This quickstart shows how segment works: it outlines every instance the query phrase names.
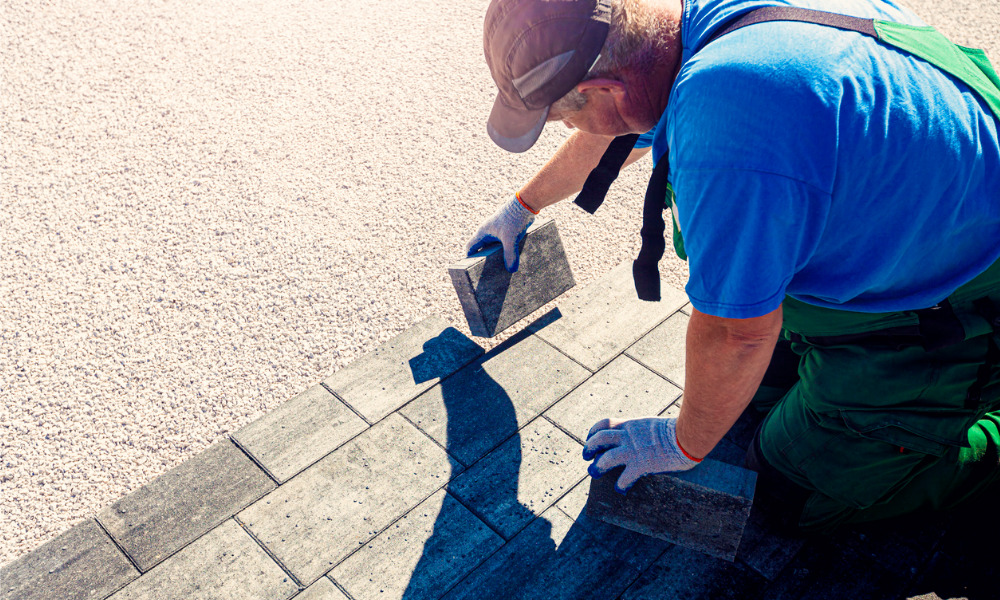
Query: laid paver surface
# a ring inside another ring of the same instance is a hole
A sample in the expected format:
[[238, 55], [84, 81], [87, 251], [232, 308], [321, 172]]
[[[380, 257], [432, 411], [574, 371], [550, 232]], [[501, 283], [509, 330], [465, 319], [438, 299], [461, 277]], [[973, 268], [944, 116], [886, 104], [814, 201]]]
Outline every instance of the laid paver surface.
[[[488, 353], [438, 318], [425, 320], [337, 375], [294, 396], [285, 405], [156, 480], [0, 571], [0, 600], [73, 599], [335, 600], [472, 598], [607, 599], [677, 598], [746, 599], [965, 597], [993, 599], [999, 567], [967, 543], [972, 536], [1000, 535], [991, 519], [976, 518], [995, 509], [995, 496], [955, 515], [927, 515], [841, 531], [831, 536], [806, 536], [783, 529], [780, 516], [755, 503], [733, 562], [721, 560], [591, 518], [585, 510], [591, 483], [580, 451], [589, 426], [603, 417], [677, 416], [682, 400], [684, 294], [665, 290], [666, 303], [649, 307], [630, 304], [631, 284], [620, 267], [600, 281], [569, 293], [554, 311]], [[739, 466], [761, 416], [748, 409], [710, 457]], [[601, 318], [609, 332], [585, 327], [587, 318]]]

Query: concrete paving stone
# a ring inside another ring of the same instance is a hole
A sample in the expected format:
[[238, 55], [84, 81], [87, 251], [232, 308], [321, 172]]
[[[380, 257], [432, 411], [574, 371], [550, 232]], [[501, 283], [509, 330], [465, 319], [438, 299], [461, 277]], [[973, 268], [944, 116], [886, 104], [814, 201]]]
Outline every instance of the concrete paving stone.
[[447, 594], [445, 600], [497, 598], [516, 600], [602, 600], [618, 597], [640, 574], [625, 561], [605, 548], [598, 539], [554, 507], [534, 521]]
[[440, 490], [341, 563], [329, 575], [356, 600], [378, 599], [435, 600], [504, 544], [504, 540], [444, 490]]
[[582, 446], [546, 420], [539, 418], [529, 424], [491, 453], [449, 483], [449, 491], [504, 537], [509, 540], [521, 529], [550, 506], [584, 476], [586, 464], [581, 457]]
[[590, 428], [598, 421], [604, 418], [628, 419], [659, 414], [680, 396], [681, 390], [628, 357], [619, 356], [543, 414], [582, 442], [585, 441]]
[[954, 559], [942, 552], [936, 552], [904, 596], [908, 600], [962, 600], [993, 599], [997, 597], [997, 573], [980, 569], [978, 565], [969, 565]]
[[577, 485], [556, 504], [557, 508], [594, 536], [605, 548], [626, 561], [639, 572], [646, 570], [663, 552], [673, 546], [669, 542], [600, 521], [587, 515], [585, 509], [590, 487], [589, 477]]
[[0, 596], [5, 600], [100, 600], [135, 578], [139, 577], [139, 573], [93, 518], [80, 523], [29, 553], [0, 568]]
[[805, 535], [790, 531], [765, 509], [759, 506], [753, 506], [737, 554], [737, 559], [770, 581], [774, 580], [794, 558], [807, 541]]
[[724, 437], [724, 439], [745, 450], [748, 448], [758, 427], [764, 419], [764, 415], [759, 412], [752, 406], [748, 406]]
[[321, 578], [294, 597], [294, 600], [349, 600], [347, 596], [330, 580], [326, 578]]
[[502, 245], [494, 244], [469, 257], [450, 265], [448, 269], [472, 334], [481, 337], [493, 337], [573, 287], [575, 282], [555, 221], [549, 218], [539, 218], [529, 227], [521, 243], [518, 272], [512, 274], [507, 271], [504, 262]]
[[230, 519], [194, 542], [112, 596], [110, 600], [280, 600], [292, 598], [298, 591], [297, 585], [235, 521]]
[[293, 398], [276, 409], [235, 433], [233, 438], [280, 482], [286, 481], [294, 475], [365, 429], [368, 425], [342, 402], [321, 385], [316, 385]]
[[746, 451], [728, 440], [723, 438], [709, 454], [705, 458], [721, 462], [741, 468], [745, 466]]
[[743, 565], [731, 563], [678, 546], [672, 546], [621, 596], [622, 600], [656, 600], [679, 598], [686, 600], [748, 600], [756, 597], [767, 583], [764, 578]]
[[850, 551], [845, 551], [824, 538], [811, 538], [772, 583], [768, 584], [760, 600], [842, 600], [846, 598], [863, 598], [867, 600], [887, 600], [900, 598], [913, 580], [912, 576], [902, 578], [884, 569], [877, 561]]
[[592, 478], [587, 508], [588, 515], [606, 522], [666, 540], [679, 545], [730, 561], [734, 561], [753, 500], [756, 472], [707, 459], [693, 469], [682, 472], [651, 475], [640, 478], [625, 496], [613, 488], [623, 468], [615, 469], [599, 478]]
[[692, 304], [688, 303], [681, 307], [680, 312], [681, 312], [689, 316], [692, 314], [693, 309]]
[[332, 391], [362, 415], [370, 422], [378, 421], [484, 353], [481, 347], [438, 317], [432, 317], [417, 323], [374, 351], [359, 358], [323, 382]]
[[391, 523], [417, 505], [446, 483], [456, 465], [443, 450], [398, 415], [390, 416], [313, 465], [240, 513], [237, 518], [305, 585], [313, 582]]
[[597, 371], [637, 340], [680, 308], [687, 300], [686, 294], [666, 284], [662, 285], [662, 299], [658, 302], [646, 302], [638, 299], [632, 277], [631, 260], [617, 267], [603, 278], [584, 287], [560, 302], [557, 309], [529, 326], [529, 330], [536, 332], [540, 337], [573, 358], [592, 371]]
[[590, 376], [588, 371], [532, 335], [523, 332], [428, 391], [399, 411], [426, 433], [447, 448], [449, 452], [466, 466], [475, 462]]
[[685, 383], [686, 332], [690, 316], [677, 312], [671, 316], [640, 339], [626, 350], [625, 354], [635, 359], [658, 374], [668, 379], [679, 387], [683, 387]]
[[179, 465], [101, 511], [97, 519], [133, 559], [143, 573], [161, 561], [276, 487], [273, 481], [238, 448], [229, 440], [224, 440]]

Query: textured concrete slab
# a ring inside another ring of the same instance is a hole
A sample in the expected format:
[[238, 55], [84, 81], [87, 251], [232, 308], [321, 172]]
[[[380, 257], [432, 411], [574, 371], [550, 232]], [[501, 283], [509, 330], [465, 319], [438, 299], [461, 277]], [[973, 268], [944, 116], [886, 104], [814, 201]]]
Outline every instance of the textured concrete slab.
[[0, 597], [6, 600], [100, 600], [140, 575], [93, 518], [82, 522], [30, 553], [0, 568]]
[[239, 525], [230, 519], [193, 543], [111, 597], [111, 600], [280, 600], [291, 598], [298, 592], [298, 586]]
[[237, 518], [305, 585], [313, 582], [395, 520], [420, 503], [448, 480], [454, 465], [444, 451], [398, 415], [390, 416], [307, 469], [240, 513]]
[[736, 558], [770, 581], [774, 580], [794, 558], [806, 542], [806, 536], [789, 531], [774, 519], [761, 507], [755, 506], [751, 511]]
[[444, 447], [463, 464], [469, 465], [483, 456], [587, 378], [590, 373], [534, 336], [522, 333], [494, 350], [481, 360], [466, 367], [399, 411]]
[[321, 578], [294, 597], [294, 600], [349, 600], [348, 597], [327, 578]]
[[585, 463], [580, 457], [582, 446], [544, 419], [536, 419], [499, 447], [452, 481], [448, 489], [506, 539], [510, 539], [521, 529], [550, 506], [585, 475]]
[[678, 546], [674, 546], [665, 552], [622, 596], [622, 600], [658, 600], [680, 598], [687, 600], [743, 600], [756, 597], [767, 583], [764, 578], [744, 566], [709, 557], [695, 551]]
[[449, 266], [448, 270], [473, 336], [493, 337], [573, 287], [575, 282], [555, 221], [547, 218], [539, 218], [529, 227], [520, 247], [520, 259], [518, 271], [512, 274], [505, 269], [502, 246], [496, 244]]
[[484, 353], [482, 348], [438, 317], [432, 317], [418, 323], [375, 350], [361, 357], [323, 382], [333, 392], [371, 422], [379, 420]]
[[642, 477], [624, 496], [615, 491], [614, 484], [622, 469], [617, 469], [600, 478], [592, 479], [587, 508], [588, 515], [603, 521], [655, 537], [729, 561], [734, 561], [752, 504], [757, 473], [744, 469], [707, 459], [691, 471]]
[[440, 490], [341, 563], [329, 575], [356, 600], [381, 599], [431, 600], [439, 598], [443, 590], [449, 589], [502, 545], [505, 541], [444, 490]]
[[223, 440], [101, 511], [97, 518], [144, 572], [276, 487], [273, 481], [229, 440]]
[[681, 390], [628, 357], [620, 356], [599, 371], [572, 392], [549, 409], [544, 414], [574, 436], [577, 440], [583, 442], [593, 424], [605, 417], [627, 419], [659, 414], [680, 396]]
[[600, 541], [557, 509], [552, 508], [534, 521], [446, 595], [445, 600], [481, 600], [485, 598], [565, 600], [601, 600], [618, 597], [639, 575], [626, 561], [603, 547]]
[[287, 481], [291, 477], [365, 429], [368, 425], [342, 402], [321, 385], [316, 385], [293, 398], [273, 411], [235, 433], [232, 437], [279, 482]]
[[637, 298], [632, 277], [631, 260], [618, 266], [603, 278], [588, 285], [561, 301], [557, 311], [540, 319], [531, 325], [529, 329], [591, 370], [596, 371], [657, 325], [679, 309], [687, 300], [687, 295], [665, 283], [662, 287], [662, 300], [658, 302], [644, 302]]
[[590, 483], [588, 478], [577, 485], [567, 494], [557, 502], [556, 507], [600, 541], [605, 548], [626, 561], [639, 572], [645, 571], [665, 550], [673, 546], [669, 542], [620, 527], [606, 523], [587, 515], [585, 508], [589, 494]]
[[685, 383], [685, 351], [687, 327], [690, 317], [682, 312], [677, 312], [644, 336], [626, 350], [626, 354], [682, 388]]

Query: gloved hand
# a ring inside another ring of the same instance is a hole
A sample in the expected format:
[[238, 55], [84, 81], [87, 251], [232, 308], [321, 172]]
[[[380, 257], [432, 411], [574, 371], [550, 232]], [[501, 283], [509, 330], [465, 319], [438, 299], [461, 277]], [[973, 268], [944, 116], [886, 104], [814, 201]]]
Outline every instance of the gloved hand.
[[615, 485], [616, 491], [625, 494], [639, 478], [648, 474], [689, 470], [700, 462], [687, 457], [678, 444], [675, 430], [676, 418], [650, 417], [626, 421], [605, 419], [595, 424], [589, 432], [583, 454], [585, 460], [595, 459], [588, 469], [589, 474], [596, 478], [623, 464], [625, 468]]
[[518, 246], [528, 227], [534, 221], [535, 215], [525, 208], [515, 196], [504, 205], [491, 217], [484, 223], [468, 243], [466, 249], [467, 256], [476, 252], [489, 243], [499, 241], [503, 246], [505, 266], [509, 273], [513, 273], [517, 271], [519, 264], [519, 255]]

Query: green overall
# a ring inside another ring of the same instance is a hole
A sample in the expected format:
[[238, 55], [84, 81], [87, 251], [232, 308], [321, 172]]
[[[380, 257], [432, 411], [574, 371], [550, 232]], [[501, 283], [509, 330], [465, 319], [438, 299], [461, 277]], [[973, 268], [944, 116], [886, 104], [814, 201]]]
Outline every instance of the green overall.
[[[924, 310], [876, 314], [832, 310], [785, 298], [782, 338], [753, 405], [768, 411], [755, 443], [769, 465], [808, 493], [798, 525], [808, 530], [899, 515], [920, 508], [948, 508], [1000, 480], [1000, 274], [999, 261], [940, 304]], [[864, 24], [878, 40], [922, 58], [966, 83], [987, 102], [1000, 122], [1000, 81], [983, 51], [955, 46], [933, 28], [839, 17]], [[855, 27], [815, 19], [816, 11], [760, 9], [764, 16], [750, 14], [718, 35], [765, 20], [801, 20], [861, 31]], [[675, 212], [673, 232], [674, 247], [681, 258], [686, 258]], [[668, 205], [676, 211], [673, 189], [667, 189]]]

